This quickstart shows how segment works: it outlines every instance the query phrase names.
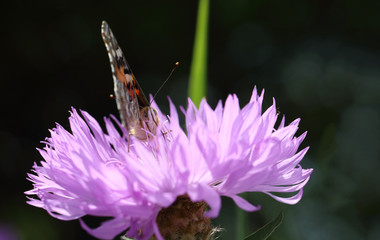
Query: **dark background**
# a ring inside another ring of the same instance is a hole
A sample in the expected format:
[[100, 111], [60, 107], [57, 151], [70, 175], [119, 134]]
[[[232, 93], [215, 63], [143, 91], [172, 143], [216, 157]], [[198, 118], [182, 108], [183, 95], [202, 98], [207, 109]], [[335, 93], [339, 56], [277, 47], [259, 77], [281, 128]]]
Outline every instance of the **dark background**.
[[[302, 163], [303, 167], [315, 169], [305, 190], [304, 197], [295, 207], [281, 204], [261, 193], [247, 194], [252, 204], [262, 204], [263, 208], [260, 212], [244, 214], [228, 199], [224, 201], [221, 216], [213, 224], [225, 228], [221, 239], [236, 239], [237, 227], [243, 227], [248, 234], [275, 217], [282, 209], [285, 214], [284, 222], [270, 239], [380, 239], [380, 176], [379, 172], [380, 120], [380, 24], [380, 1], [326, 0], [293, 1], [270, 0], [211, 1], [209, 49], [208, 101], [214, 108], [219, 98], [225, 100], [228, 93], [237, 93], [242, 106], [247, 103], [254, 85], [266, 91], [264, 104], [267, 108], [275, 97], [281, 114], [286, 114], [287, 124], [301, 116], [300, 133], [308, 130], [308, 135], [301, 147], [312, 146]], [[70, 106], [86, 110], [101, 122], [103, 117], [112, 114], [117, 115], [116, 105], [109, 95], [113, 90], [109, 61], [100, 34], [101, 20], [107, 20], [125, 53], [130, 64], [145, 93], [155, 93], [170, 71], [175, 62], [180, 61], [181, 65], [156, 98], [162, 110], [168, 112], [167, 96], [171, 97], [176, 105], [185, 105], [195, 26], [197, 1], [124, 1], [91, 1], [3, 1], [0, 6], [1, 31], [0, 100], [1, 104], [0, 155], [1, 196], [0, 209], [0, 234], [1, 239], [92, 239], [80, 227], [78, 221], [63, 222], [50, 217], [46, 211], [27, 205], [23, 192], [32, 188], [32, 184], [26, 180], [26, 174], [41, 158], [35, 148], [44, 146], [39, 142], [49, 135], [48, 129], [54, 128], [56, 121], [67, 128]], [[237, 216], [249, 219], [244, 227], [237, 220]]]

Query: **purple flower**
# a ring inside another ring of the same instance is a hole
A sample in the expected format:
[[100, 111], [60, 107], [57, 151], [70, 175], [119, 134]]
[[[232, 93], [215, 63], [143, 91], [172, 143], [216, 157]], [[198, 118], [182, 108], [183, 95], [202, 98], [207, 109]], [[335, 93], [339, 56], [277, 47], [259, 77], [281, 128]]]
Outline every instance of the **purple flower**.
[[[126, 236], [141, 239], [148, 239], [154, 234], [159, 239], [163, 239], [156, 219], [160, 211], [171, 206], [180, 196], [185, 196], [193, 202], [205, 202], [209, 207], [206, 217], [217, 217], [221, 207], [221, 196], [231, 197], [239, 207], [247, 211], [254, 211], [260, 209], [237, 195], [246, 192], [263, 192], [284, 203], [295, 204], [301, 199], [304, 185], [308, 182], [312, 169], [303, 169], [299, 164], [309, 148], [297, 151], [306, 134], [296, 137], [294, 136], [298, 128], [299, 118], [286, 126], [284, 117], [276, 129], [277, 116], [275, 103], [262, 114], [263, 92], [259, 97], [255, 88], [249, 103], [241, 109], [236, 95], [229, 95], [223, 107], [220, 101], [214, 111], [203, 99], [198, 110], [189, 99], [187, 110], [182, 108], [186, 121], [186, 132], [181, 128], [175, 106], [170, 101], [170, 116], [165, 117], [154, 103], [152, 107], [157, 109], [161, 123], [158, 127], [157, 136], [147, 141], [140, 141], [129, 134], [114, 117], [104, 119], [107, 134], [103, 131], [98, 122], [85, 111], [78, 112], [73, 108], [69, 119], [71, 133], [59, 125], [51, 131], [51, 137], [46, 139], [46, 146], [39, 151], [44, 159], [40, 165], [34, 164], [33, 169], [34, 174], [28, 174], [29, 180], [33, 182], [34, 188], [25, 194], [36, 195], [37, 199], [30, 197], [28, 203], [34, 206], [44, 208], [51, 216], [64, 220], [80, 219], [83, 228], [98, 238], [109, 239], [128, 229]], [[86, 215], [109, 216], [113, 219], [104, 222], [97, 228], [91, 229], [80, 218]], [[287, 198], [274, 195], [275, 192], [295, 193]]]

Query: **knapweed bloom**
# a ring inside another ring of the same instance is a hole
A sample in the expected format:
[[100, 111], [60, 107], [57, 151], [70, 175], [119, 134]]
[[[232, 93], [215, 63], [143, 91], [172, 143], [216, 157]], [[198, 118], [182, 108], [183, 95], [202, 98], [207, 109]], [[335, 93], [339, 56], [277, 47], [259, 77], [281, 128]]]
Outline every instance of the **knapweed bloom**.
[[[250, 102], [241, 109], [236, 95], [229, 95], [223, 107], [220, 101], [214, 110], [203, 99], [198, 110], [189, 99], [187, 109], [182, 109], [186, 123], [185, 131], [180, 125], [178, 113], [174, 105], [170, 101], [170, 115], [164, 116], [153, 102], [152, 106], [157, 109], [160, 120], [156, 136], [143, 142], [129, 135], [124, 127], [113, 117], [105, 119], [105, 132], [97, 121], [86, 112], [73, 109], [69, 119], [71, 131], [67, 131], [60, 124], [50, 131], [52, 135], [45, 140], [46, 146], [39, 150], [44, 160], [38, 165], [34, 163], [32, 174], [28, 174], [29, 180], [33, 182], [33, 188], [25, 194], [38, 196], [29, 198], [28, 204], [45, 209], [51, 216], [64, 220], [80, 219], [81, 226], [94, 236], [104, 239], [110, 239], [126, 230], [126, 236], [138, 239], [171, 239], [188, 234], [209, 235], [212, 231], [209, 218], [217, 217], [221, 207], [221, 196], [230, 197], [241, 208], [247, 211], [254, 211], [260, 209], [237, 195], [246, 192], [262, 192], [283, 203], [294, 204], [301, 199], [304, 187], [309, 179], [312, 169], [303, 169], [299, 164], [309, 148], [298, 151], [299, 146], [305, 137], [306, 133], [296, 137], [299, 119], [285, 126], [285, 118], [275, 127], [278, 116], [275, 103], [262, 114], [263, 93], [259, 96], [255, 87]], [[112, 217], [96, 228], [90, 228], [81, 218], [86, 215]], [[274, 193], [294, 193], [289, 197], [280, 197]], [[177, 221], [170, 220], [174, 216]]]

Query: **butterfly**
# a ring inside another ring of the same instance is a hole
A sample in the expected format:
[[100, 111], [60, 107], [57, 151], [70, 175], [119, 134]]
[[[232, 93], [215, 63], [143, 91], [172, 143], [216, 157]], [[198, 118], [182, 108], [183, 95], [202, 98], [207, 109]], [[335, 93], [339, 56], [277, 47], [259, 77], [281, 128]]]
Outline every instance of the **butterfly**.
[[102, 21], [101, 34], [103, 39], [109, 56], [112, 73], [114, 84], [115, 97], [122, 124], [128, 131], [130, 135], [132, 135], [141, 140], [145, 140], [156, 135], [156, 132], [159, 121], [158, 115], [156, 110], [150, 106], [150, 103], [145, 96], [134, 75], [131, 70], [121, 49], [109, 26], [106, 21]]

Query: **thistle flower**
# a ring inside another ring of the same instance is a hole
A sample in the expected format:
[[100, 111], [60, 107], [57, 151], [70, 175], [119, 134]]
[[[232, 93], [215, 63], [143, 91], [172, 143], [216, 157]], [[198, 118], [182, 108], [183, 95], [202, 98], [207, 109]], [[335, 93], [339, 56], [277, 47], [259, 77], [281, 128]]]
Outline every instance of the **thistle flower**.
[[[237, 95], [229, 95], [223, 107], [220, 101], [214, 110], [203, 99], [198, 110], [189, 99], [187, 109], [182, 109], [186, 122], [186, 132], [181, 128], [176, 107], [170, 101], [170, 115], [165, 117], [153, 102], [152, 106], [156, 109], [161, 120], [155, 137], [144, 142], [129, 135], [115, 117], [104, 118], [106, 134], [97, 121], [86, 112], [73, 109], [69, 118], [71, 133], [58, 124], [51, 132], [51, 137], [46, 139], [46, 146], [39, 151], [44, 160], [33, 166], [33, 174], [28, 174], [29, 180], [33, 182], [33, 189], [26, 192], [27, 196], [36, 194], [37, 198], [28, 197], [31, 205], [45, 209], [51, 216], [64, 220], [80, 219], [81, 226], [94, 236], [104, 239], [110, 239], [127, 229], [126, 236], [139, 239], [172, 239], [179, 236], [202, 236], [201, 239], [206, 239], [213, 233], [209, 218], [217, 217], [221, 207], [221, 196], [231, 197], [240, 208], [249, 211], [255, 211], [260, 209], [237, 195], [246, 192], [262, 192], [283, 203], [294, 204], [301, 199], [304, 187], [309, 179], [312, 169], [303, 169], [299, 164], [309, 148], [297, 150], [307, 133], [294, 137], [298, 128], [299, 118], [286, 126], [284, 117], [276, 129], [277, 116], [275, 103], [262, 114], [263, 91], [259, 97], [255, 88], [249, 103], [240, 110]], [[92, 229], [80, 218], [86, 215], [113, 217], [103, 223], [98, 228]], [[289, 198], [277, 196], [275, 192], [295, 193]]]

